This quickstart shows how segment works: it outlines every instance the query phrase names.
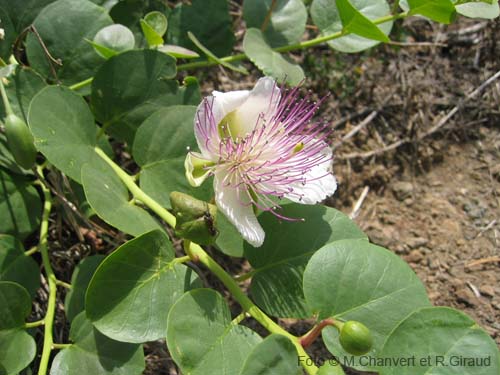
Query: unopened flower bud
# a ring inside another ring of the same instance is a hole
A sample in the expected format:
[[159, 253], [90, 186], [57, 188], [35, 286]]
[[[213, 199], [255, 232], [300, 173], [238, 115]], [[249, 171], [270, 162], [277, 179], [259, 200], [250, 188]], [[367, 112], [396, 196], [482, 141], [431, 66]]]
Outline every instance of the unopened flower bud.
[[176, 218], [176, 222], [175, 231], [178, 236], [200, 244], [208, 245], [214, 243], [218, 233], [216, 226], [216, 222], [217, 206], [195, 198], [187, 194], [173, 191], [170, 195], [170, 200], [172, 207], [172, 211]]

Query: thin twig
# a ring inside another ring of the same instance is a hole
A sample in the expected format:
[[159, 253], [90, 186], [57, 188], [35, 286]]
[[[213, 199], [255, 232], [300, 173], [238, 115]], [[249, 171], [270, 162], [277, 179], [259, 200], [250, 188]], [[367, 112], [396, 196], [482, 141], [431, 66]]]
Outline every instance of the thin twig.
[[469, 94], [458, 104], [450, 111], [434, 126], [424, 133], [417, 138], [420, 140], [434, 133], [439, 129], [446, 124], [446, 122], [458, 112], [465, 102], [475, 97], [480, 93], [487, 87], [500, 77], [500, 71], [497, 71], [496, 73], [485, 81], [477, 88]]
[[500, 262], [500, 256], [491, 256], [493, 257], [489, 257], [476, 260], [469, 263], [464, 266], [467, 268], [483, 264], [488, 263], [493, 263]]
[[481, 295], [478, 289], [475, 285], [468, 281], [466, 283], [467, 285], [471, 290], [476, 297], [479, 298], [481, 297]]
[[429, 42], [401, 42], [391, 41], [386, 44], [397, 46], [408, 47], [446, 47], [449, 45], [445, 43]]
[[[454, 115], [463, 107], [464, 103], [474, 98], [487, 87], [500, 77], [500, 71], [499, 71], [489, 78], [473, 91], [469, 94], [458, 104], [442, 118], [438, 121], [439, 122], [427, 131], [417, 136], [416, 141], [419, 141], [436, 132], [444, 126], [450, 118]], [[395, 149], [405, 144], [413, 141], [411, 138], [405, 137], [383, 148], [377, 149], [362, 153], [352, 153], [336, 156], [336, 159], [341, 160], [348, 160], [358, 158], [367, 158], [381, 154]]]
[[35, 35], [38, 41], [44, 52], [49, 64], [49, 66], [56, 82], [60, 82], [58, 78], [57, 73], [55, 69], [53, 64], [58, 64], [56, 65], [62, 66], [62, 63], [60, 59], [56, 59], [51, 55], [44, 42], [37, 30], [35, 26], [33, 24], [28, 27], [31, 32]]
[[370, 123], [376, 116], [379, 112], [376, 110], [374, 110], [365, 118], [349, 132], [345, 135], [343, 136], [341, 140], [335, 143], [332, 147], [334, 150], [344, 143], [346, 141], [351, 138]]
[[409, 138], [404, 138], [387, 146], [382, 148], [362, 153], [351, 153], [343, 155], [336, 156], [335, 159], [344, 160], [349, 160], [357, 158], [367, 158], [381, 154], [395, 149], [411, 141]]
[[479, 238], [480, 237], [486, 232], [492, 228], [497, 222], [496, 218], [487, 225], [476, 235], [475, 239]]
[[349, 215], [350, 219], [355, 219], [358, 215], [362, 205], [367, 196], [368, 193], [370, 189], [369, 186], [365, 186], [360, 196], [353, 207], [351, 214]]

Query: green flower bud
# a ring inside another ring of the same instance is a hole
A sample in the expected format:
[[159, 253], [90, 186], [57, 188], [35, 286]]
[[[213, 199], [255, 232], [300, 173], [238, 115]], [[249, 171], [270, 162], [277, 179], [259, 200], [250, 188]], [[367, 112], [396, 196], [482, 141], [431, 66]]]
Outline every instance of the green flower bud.
[[5, 130], [8, 146], [17, 163], [24, 168], [27, 169], [31, 168], [34, 164], [36, 159], [37, 151], [34, 145], [34, 139], [26, 123], [20, 118], [14, 114], [9, 114], [5, 119]]
[[359, 322], [355, 321], [347, 321], [341, 326], [340, 331], [340, 335], [339, 339], [340, 343], [345, 351], [351, 354], [360, 355], [365, 354], [371, 350], [373, 343], [373, 339], [370, 330], [366, 326]]
[[176, 218], [176, 222], [175, 231], [177, 236], [190, 240], [197, 243], [206, 245], [213, 244], [218, 234], [216, 227], [216, 221], [217, 207], [214, 205], [179, 192], [172, 192], [170, 195], [170, 200], [172, 207], [172, 211]]

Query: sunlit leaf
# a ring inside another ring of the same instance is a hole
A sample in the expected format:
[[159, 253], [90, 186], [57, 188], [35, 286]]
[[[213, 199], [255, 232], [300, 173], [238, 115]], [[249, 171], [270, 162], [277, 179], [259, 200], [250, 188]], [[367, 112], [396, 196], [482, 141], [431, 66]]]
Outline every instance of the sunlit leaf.
[[298, 85], [304, 78], [304, 72], [300, 66], [288, 60], [281, 54], [272, 50], [272, 49], [266, 42], [261, 31], [255, 28], [251, 28], [246, 31], [243, 43], [243, 49], [251, 61], [265, 74], [274, 78], [279, 81], [285, 81], [291, 85]]
[[175, 254], [172, 245], [163, 231], [152, 231], [126, 243], [117, 249], [101, 263], [89, 285], [85, 303], [87, 315], [94, 325], [98, 329], [107, 336], [120, 341], [140, 343], [165, 337], [167, 325], [167, 315], [172, 304], [187, 290], [198, 284], [196, 273], [184, 265], [175, 263], [174, 258]]

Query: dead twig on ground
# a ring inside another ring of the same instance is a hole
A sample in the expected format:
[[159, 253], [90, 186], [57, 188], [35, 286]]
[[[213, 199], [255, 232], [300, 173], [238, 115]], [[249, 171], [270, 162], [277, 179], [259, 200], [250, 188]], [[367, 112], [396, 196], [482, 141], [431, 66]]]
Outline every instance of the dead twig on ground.
[[476, 260], [469, 263], [465, 265], [466, 268], [470, 268], [471, 267], [488, 263], [493, 263], [500, 262], [500, 256], [491, 256], [493, 257], [489, 257]]
[[358, 215], [362, 205], [370, 189], [369, 186], [365, 186], [360, 196], [353, 207], [353, 209], [350, 215], [348, 216], [352, 219], [356, 218]]
[[340, 146], [346, 141], [351, 138], [362, 129], [365, 127], [377, 116], [378, 112], [377, 110], [374, 110], [364, 119], [349, 132], [345, 135], [344, 135], [340, 141], [338, 141], [332, 146], [333, 150], [337, 149]]
[[[416, 137], [416, 141], [420, 141], [429, 136], [435, 133], [443, 127], [462, 107], [464, 103], [474, 98], [500, 77], [500, 71], [497, 71], [496, 73], [486, 80], [478, 87], [469, 94], [458, 104], [436, 123], [435, 125], [425, 132]], [[385, 147], [378, 149], [361, 153], [351, 153], [337, 156], [336, 159], [342, 160], [346, 160], [358, 158], [366, 158], [384, 153], [398, 148], [415, 140], [405, 137]]]

